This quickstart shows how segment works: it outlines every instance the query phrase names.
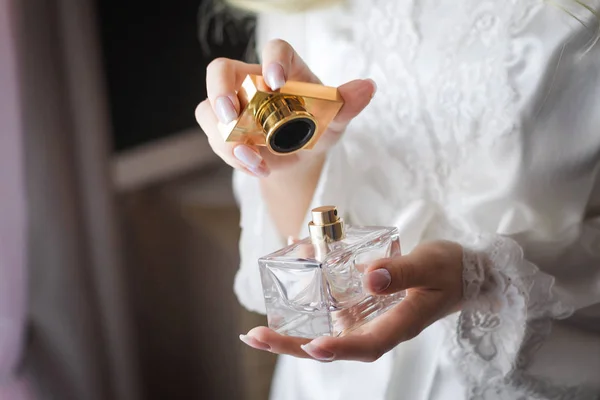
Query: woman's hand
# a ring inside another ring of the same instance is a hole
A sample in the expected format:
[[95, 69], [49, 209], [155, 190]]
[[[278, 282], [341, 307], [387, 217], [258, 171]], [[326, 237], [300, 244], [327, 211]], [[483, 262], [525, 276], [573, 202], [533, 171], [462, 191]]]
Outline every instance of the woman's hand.
[[[236, 92], [248, 74], [262, 75], [272, 90], [280, 89], [287, 80], [316, 83], [320, 83], [319, 79], [312, 73], [301, 58], [287, 42], [280, 40], [272, 40], [266, 46], [262, 53], [263, 65], [253, 65], [234, 60], [222, 58], [216, 59], [208, 66], [206, 79], [208, 99], [199, 104], [196, 110], [196, 118], [208, 138], [213, 151], [231, 166], [258, 177], [267, 177], [271, 171], [299, 165], [310, 167], [322, 161], [324, 154], [340, 137], [348, 123], [365, 108], [374, 94], [376, 87], [372, 80], [354, 80], [338, 88], [345, 103], [337, 116], [317, 143], [314, 149], [309, 151], [302, 151], [283, 157], [272, 154], [266, 148], [225, 142], [217, 128], [217, 122], [226, 124], [237, 118], [240, 112], [240, 105]], [[303, 173], [302, 169], [295, 172]]]
[[407, 297], [394, 307], [357, 330], [341, 337], [322, 337], [312, 340], [280, 335], [265, 327], [254, 328], [246, 335], [239, 336], [243, 342], [254, 348], [280, 354], [286, 354], [304, 358], [312, 358], [320, 361], [349, 360], [373, 362], [402, 342], [412, 339], [424, 329], [439, 319], [460, 309], [463, 292], [462, 271], [462, 247], [454, 242], [437, 241], [417, 246], [410, 254], [377, 261], [367, 267], [363, 283], [366, 289], [374, 294], [390, 294], [407, 289]]

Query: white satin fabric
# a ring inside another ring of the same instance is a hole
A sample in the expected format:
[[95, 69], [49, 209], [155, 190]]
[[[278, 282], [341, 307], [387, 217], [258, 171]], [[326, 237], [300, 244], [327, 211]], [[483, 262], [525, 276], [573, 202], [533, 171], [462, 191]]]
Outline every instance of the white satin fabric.
[[[569, 8], [587, 27], [560, 9], [540, 0], [354, 0], [334, 9], [299, 15], [262, 15], [259, 23], [258, 44], [277, 37], [289, 41], [326, 85], [338, 85], [355, 78], [374, 78], [379, 90], [369, 107], [352, 123], [341, 142], [330, 153], [312, 205], [336, 204], [350, 224], [399, 226], [404, 253], [423, 240], [442, 238], [458, 241], [465, 247], [465, 305], [463, 311], [436, 323], [412, 341], [404, 343], [373, 364], [338, 362], [327, 364], [281, 356], [271, 394], [274, 400], [343, 399], [592, 399], [600, 396], [600, 103], [600, 45], [589, 48], [594, 20], [585, 7]], [[261, 199], [258, 181], [237, 172], [233, 181], [242, 212], [241, 266], [234, 286], [240, 300], [250, 310], [265, 312], [256, 259], [283, 246]]]

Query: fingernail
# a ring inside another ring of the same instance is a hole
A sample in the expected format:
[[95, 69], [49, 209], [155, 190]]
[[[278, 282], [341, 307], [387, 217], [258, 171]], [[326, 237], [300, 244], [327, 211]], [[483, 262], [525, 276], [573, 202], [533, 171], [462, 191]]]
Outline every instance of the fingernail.
[[229, 98], [225, 96], [220, 96], [215, 101], [215, 111], [220, 122], [224, 124], [227, 124], [236, 119], [238, 115], [236, 110], [232, 102]]
[[369, 273], [365, 277], [365, 282], [370, 289], [374, 292], [380, 292], [386, 289], [390, 286], [391, 282], [391, 276], [388, 270], [382, 268]]
[[266, 67], [264, 78], [266, 82], [272, 90], [276, 90], [281, 88], [285, 83], [285, 77], [283, 68], [280, 64], [276, 63], [272, 63]]
[[242, 334], [240, 335], [239, 336], [240, 340], [249, 346], [257, 349], [262, 350], [268, 351], [272, 349], [271, 348], [268, 344], [262, 342], [251, 336]]
[[304, 351], [312, 357], [318, 360], [323, 361], [331, 361], [336, 357], [333, 353], [326, 351], [316, 346], [311, 343], [309, 343], [300, 346]]
[[376, 83], [373, 79], [365, 79], [365, 80], [370, 82], [373, 86], [373, 91], [371, 95], [371, 97], [372, 99], [375, 95], [377, 91], [378, 87]]
[[288, 245], [292, 245], [294, 242], [294, 238], [293, 236], [289, 236], [287, 239], [287, 243]]
[[258, 171], [261, 164], [263, 160], [262, 157], [246, 145], [238, 145], [233, 149], [233, 153], [236, 158], [249, 169]]

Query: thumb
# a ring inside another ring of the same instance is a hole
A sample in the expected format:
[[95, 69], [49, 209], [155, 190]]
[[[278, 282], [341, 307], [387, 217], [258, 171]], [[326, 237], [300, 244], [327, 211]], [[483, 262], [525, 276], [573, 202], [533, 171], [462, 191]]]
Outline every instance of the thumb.
[[345, 103], [335, 118], [329, 126], [329, 130], [335, 133], [341, 134], [352, 119], [356, 117], [370, 102], [374, 95], [377, 89], [376, 83], [370, 79], [363, 80], [355, 80], [347, 83], [339, 87], [338, 90]]
[[381, 295], [394, 293], [411, 288], [427, 286], [430, 282], [427, 278], [427, 271], [423, 266], [414, 262], [413, 257], [408, 255], [404, 256], [399, 256], [387, 259], [382, 259], [375, 262], [366, 269], [363, 279], [363, 284], [366, 290], [374, 294]]

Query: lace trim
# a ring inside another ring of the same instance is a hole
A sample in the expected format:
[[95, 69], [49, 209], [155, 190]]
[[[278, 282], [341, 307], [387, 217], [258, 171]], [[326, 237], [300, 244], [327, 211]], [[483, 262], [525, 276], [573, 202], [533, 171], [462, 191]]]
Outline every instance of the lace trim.
[[543, 273], [534, 265], [523, 258], [522, 248], [511, 239], [499, 236], [479, 237], [473, 246], [464, 246], [463, 277], [465, 302], [458, 320], [456, 356], [460, 361], [459, 365], [470, 389], [470, 399], [503, 399], [504, 394], [511, 399], [545, 394], [540, 398], [557, 399], [583, 398], [580, 389], [551, 387], [549, 383], [540, 381], [526, 375], [523, 371], [549, 332], [552, 318], [566, 318], [574, 311], [553, 297], [554, 278]]
[[[412, 201], [425, 197], [441, 204], [450, 203], [449, 198], [462, 195], [467, 188], [486, 187], [486, 182], [498, 182], [496, 171], [519, 160], [503, 158], [501, 168], [493, 156], [501, 147], [505, 154], [519, 154], [520, 139], [519, 86], [512, 81], [513, 67], [523, 65], [527, 53], [514, 43], [514, 38], [525, 29], [544, 4], [544, 0], [464, 0], [455, 3], [449, 15], [441, 16], [455, 22], [451, 27], [441, 26], [442, 36], [423, 18], [439, 8], [435, 1], [395, 0], [352, 0], [353, 19], [357, 21], [340, 40], [348, 55], [333, 69], [348, 80], [367, 75], [378, 83], [378, 93], [368, 108], [355, 120], [342, 145], [353, 162], [354, 174], [367, 176], [376, 167], [378, 179], [370, 179], [361, 190], [361, 198], [373, 198], [393, 187], [405, 194], [393, 204], [393, 210], [402, 209]], [[390, 166], [384, 172], [373, 163], [363, 161], [366, 145], [372, 160], [386, 159]], [[381, 134], [365, 140], [364, 132], [377, 129]], [[435, 42], [435, 51], [426, 50]], [[388, 214], [381, 212], [383, 222]]]

